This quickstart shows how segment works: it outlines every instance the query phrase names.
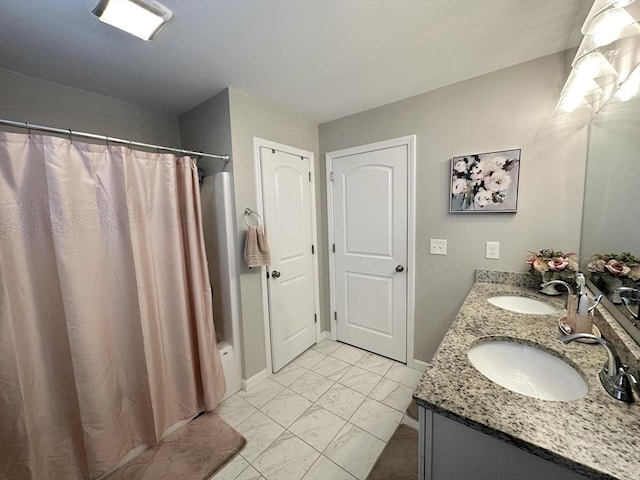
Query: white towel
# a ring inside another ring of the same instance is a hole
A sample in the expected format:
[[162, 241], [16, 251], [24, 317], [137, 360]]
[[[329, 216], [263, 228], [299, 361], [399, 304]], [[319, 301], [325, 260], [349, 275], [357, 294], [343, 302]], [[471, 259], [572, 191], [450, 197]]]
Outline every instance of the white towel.
[[247, 233], [244, 251], [244, 259], [249, 267], [267, 266], [271, 264], [271, 258], [267, 239], [262, 226], [250, 226]]

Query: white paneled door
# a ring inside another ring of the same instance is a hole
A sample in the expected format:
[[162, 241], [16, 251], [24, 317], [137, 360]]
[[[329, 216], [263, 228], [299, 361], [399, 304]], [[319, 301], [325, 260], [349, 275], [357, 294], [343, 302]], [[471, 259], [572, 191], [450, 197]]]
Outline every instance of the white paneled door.
[[279, 370], [310, 346], [316, 342], [315, 280], [313, 256], [316, 248], [314, 244], [311, 186], [311, 167], [310, 158], [273, 148], [260, 147], [260, 155], [265, 229], [270, 244], [272, 263], [268, 272], [268, 295], [272, 366], [274, 372]]
[[336, 339], [402, 362], [407, 362], [407, 291], [408, 249], [408, 184], [409, 144], [387, 146], [387, 142], [331, 153], [332, 182], [333, 240], [335, 251], [333, 262], [333, 297]]

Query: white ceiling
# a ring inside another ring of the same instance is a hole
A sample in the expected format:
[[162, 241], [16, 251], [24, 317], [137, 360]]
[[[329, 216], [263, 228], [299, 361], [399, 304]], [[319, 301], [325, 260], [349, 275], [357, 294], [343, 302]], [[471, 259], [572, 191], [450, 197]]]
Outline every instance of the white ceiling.
[[90, 12], [98, 0], [0, 0], [0, 67], [163, 110], [181, 114], [229, 85], [320, 123], [388, 103], [578, 45], [579, 30], [592, 2], [581, 0], [162, 0], [175, 16], [153, 42], [145, 42], [98, 21]]

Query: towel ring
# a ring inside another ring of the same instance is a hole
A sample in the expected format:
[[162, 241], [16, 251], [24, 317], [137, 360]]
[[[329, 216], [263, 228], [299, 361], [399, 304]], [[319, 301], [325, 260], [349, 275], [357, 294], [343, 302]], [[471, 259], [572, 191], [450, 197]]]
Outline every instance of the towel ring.
[[[245, 208], [244, 215], [245, 213], [245, 222], [249, 228], [253, 226], [258, 227], [262, 225], [262, 218], [259, 213], [249, 208]], [[257, 225], [251, 225], [249, 222], [249, 217], [254, 214], [257, 218]]]

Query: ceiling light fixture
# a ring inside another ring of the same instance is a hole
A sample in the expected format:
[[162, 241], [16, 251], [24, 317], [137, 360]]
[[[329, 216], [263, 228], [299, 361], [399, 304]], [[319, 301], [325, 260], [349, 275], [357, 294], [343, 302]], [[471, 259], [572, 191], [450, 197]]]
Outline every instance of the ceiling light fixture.
[[640, 0], [595, 0], [593, 5], [581, 30], [584, 36], [572, 64], [572, 70], [562, 91], [555, 114], [568, 113], [588, 107], [594, 115], [609, 103], [624, 101], [640, 96], [640, 22]]
[[97, 6], [93, 9], [92, 13], [98, 17], [101, 21], [131, 34], [146, 41], [150, 41], [173, 16], [172, 11], [155, 0], [100, 0]]

